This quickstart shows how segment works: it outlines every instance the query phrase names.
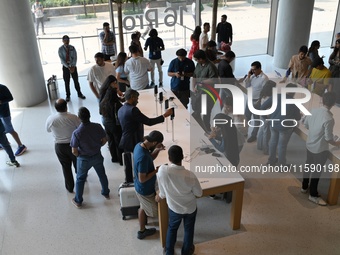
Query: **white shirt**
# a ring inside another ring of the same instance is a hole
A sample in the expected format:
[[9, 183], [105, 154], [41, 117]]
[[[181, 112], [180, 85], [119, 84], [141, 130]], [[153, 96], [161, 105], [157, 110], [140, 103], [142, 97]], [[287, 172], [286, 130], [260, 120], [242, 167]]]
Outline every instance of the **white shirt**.
[[322, 107], [310, 110], [312, 115], [306, 116], [304, 123], [305, 127], [309, 130], [306, 143], [306, 146], [309, 151], [313, 153], [318, 153], [329, 150], [329, 144], [327, 141], [333, 140], [333, 130], [335, 123], [332, 113], [326, 107], [322, 106]]
[[99, 94], [99, 91], [102, 85], [106, 79], [109, 75], [114, 75], [115, 77], [115, 69], [113, 65], [109, 63], [105, 63], [105, 65], [103, 66], [95, 65], [89, 70], [88, 74], [87, 79], [89, 82], [93, 82], [93, 84]]
[[176, 213], [181, 214], [188, 214], [193, 213], [196, 209], [196, 197], [202, 196], [202, 189], [198, 180], [195, 174], [187, 170], [182, 166], [171, 164], [170, 166], [166, 165], [162, 165], [159, 169], [157, 175], [158, 184], [159, 188], [159, 197], [167, 199], [167, 203], [169, 208]]
[[247, 78], [245, 81], [246, 87], [252, 87], [252, 96], [253, 100], [261, 98], [260, 97], [260, 93], [264, 85], [268, 79], [268, 78], [262, 71], [257, 77], [255, 74], [251, 75], [249, 79]]
[[79, 126], [81, 122], [79, 118], [75, 115], [68, 112], [57, 112], [56, 114], [50, 115], [46, 121], [46, 124], [45, 124], [47, 132], [52, 132], [55, 139], [54, 142], [57, 143], [65, 144], [70, 143], [71, 137], [74, 130]]
[[200, 34], [199, 41], [199, 49], [204, 50], [206, 50], [206, 47], [203, 47], [203, 45], [208, 43], [209, 39], [208, 41], [208, 34], [203, 32]]
[[124, 72], [128, 74], [129, 76], [130, 85], [131, 89], [137, 90], [141, 90], [147, 87], [149, 83], [148, 72], [148, 70], [151, 70], [152, 68], [150, 63], [149, 60], [143, 57], [131, 57], [131, 58], [127, 60], [124, 66]]

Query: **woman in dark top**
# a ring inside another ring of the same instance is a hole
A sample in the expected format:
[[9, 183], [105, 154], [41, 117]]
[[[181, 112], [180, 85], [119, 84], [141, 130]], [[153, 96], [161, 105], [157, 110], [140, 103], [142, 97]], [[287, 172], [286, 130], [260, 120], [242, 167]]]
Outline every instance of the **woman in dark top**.
[[316, 40], [314, 40], [311, 44], [311, 45], [308, 51], [307, 55], [312, 61], [312, 67], [316, 67], [316, 64], [314, 64], [318, 61], [317, 60], [321, 58], [319, 55], [318, 50], [320, 47], [320, 42]]
[[117, 113], [119, 109], [122, 105], [121, 101], [117, 94], [118, 93], [117, 88], [118, 87], [117, 80], [113, 75], [110, 75], [105, 81], [102, 86], [100, 90], [100, 113], [102, 116], [102, 121], [106, 131], [108, 139], [108, 143], [111, 156], [111, 162], [119, 162], [122, 166], [122, 155], [123, 151], [118, 148], [122, 134], [122, 130], [118, 120]]
[[116, 77], [118, 82], [119, 88], [119, 89], [121, 92], [125, 92], [126, 90], [126, 86], [130, 88], [130, 84], [127, 77], [129, 76], [124, 72], [124, 66], [127, 59], [127, 54], [124, 52], [120, 52], [117, 57], [117, 60], [115, 64], [116, 72]]

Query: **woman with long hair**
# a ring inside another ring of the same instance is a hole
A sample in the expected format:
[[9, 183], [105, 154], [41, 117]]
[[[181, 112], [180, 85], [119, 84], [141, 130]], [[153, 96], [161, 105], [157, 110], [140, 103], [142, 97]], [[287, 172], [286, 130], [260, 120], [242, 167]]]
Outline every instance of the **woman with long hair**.
[[320, 42], [317, 40], [313, 40], [315, 41], [312, 41], [311, 45], [308, 50], [307, 56], [312, 60], [312, 67], [316, 67], [315, 64], [318, 61], [316, 60], [322, 58], [319, 55], [318, 50], [320, 47]]
[[119, 89], [121, 92], [125, 92], [126, 91], [126, 87], [130, 87], [130, 84], [128, 80], [128, 76], [124, 71], [124, 66], [127, 59], [127, 54], [124, 52], [120, 52], [117, 57], [117, 58], [115, 65], [116, 71], [116, 76], [118, 83]]
[[102, 116], [102, 120], [108, 139], [108, 144], [112, 162], [118, 162], [122, 165], [123, 164], [122, 159], [122, 155], [123, 151], [118, 148], [122, 134], [122, 130], [118, 120], [117, 113], [122, 104], [117, 94], [118, 93], [117, 88], [118, 87], [117, 80], [113, 75], [108, 76], [100, 90], [100, 113]]
[[193, 33], [190, 38], [192, 45], [188, 55], [189, 60], [190, 58], [191, 60], [194, 54], [199, 48], [199, 38], [202, 31], [200, 26], [196, 26], [196, 27]]

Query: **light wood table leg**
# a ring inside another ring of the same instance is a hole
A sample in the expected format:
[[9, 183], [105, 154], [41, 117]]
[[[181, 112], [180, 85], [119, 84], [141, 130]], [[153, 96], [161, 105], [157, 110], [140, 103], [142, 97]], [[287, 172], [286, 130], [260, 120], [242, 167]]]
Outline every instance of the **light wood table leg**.
[[328, 194], [327, 201], [329, 205], [336, 205], [337, 203], [340, 191], [340, 178], [334, 178], [332, 177], [330, 181], [330, 184]]
[[242, 208], [243, 202], [244, 182], [241, 182], [237, 184], [237, 188], [233, 190], [232, 202], [231, 209], [231, 219], [230, 223], [233, 230], [235, 230], [240, 229], [241, 221]]
[[161, 199], [159, 203], [158, 204], [159, 229], [160, 233], [160, 239], [162, 247], [164, 248], [166, 243], [166, 235], [168, 227], [168, 207], [166, 201], [166, 199]]

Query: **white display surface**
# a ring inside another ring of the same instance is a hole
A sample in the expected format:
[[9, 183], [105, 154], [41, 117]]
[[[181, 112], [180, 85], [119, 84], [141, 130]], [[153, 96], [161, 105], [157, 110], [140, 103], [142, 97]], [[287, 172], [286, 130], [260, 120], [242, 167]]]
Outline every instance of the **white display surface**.
[[[175, 144], [182, 147], [184, 155], [183, 165], [188, 169], [195, 173], [201, 184], [203, 191], [203, 196], [226, 192], [233, 191], [233, 195], [231, 207], [231, 219], [230, 217], [231, 226], [234, 230], [240, 228], [241, 216], [243, 199], [244, 181], [243, 177], [238, 173], [227, 173], [223, 172], [210, 174], [210, 173], [195, 172], [195, 166], [200, 166], [219, 165], [228, 166], [232, 164], [225, 158], [223, 154], [217, 158], [212, 156], [212, 154], [206, 154], [198, 148], [202, 146], [212, 146], [209, 141], [204, 135], [204, 131], [193, 118], [190, 118], [190, 113], [185, 109], [177, 98], [171, 92], [160, 88], [157, 92], [163, 92], [164, 100], [174, 97], [175, 99], [169, 102], [169, 107], [175, 108], [175, 115], [172, 126], [172, 121], [169, 116], [164, 123], [153, 126], [144, 126], [144, 136], [154, 130], [159, 130], [164, 136], [164, 140], [163, 144], [168, 148]], [[147, 117], [157, 117], [161, 112], [161, 105], [157, 101], [158, 115], [156, 115], [156, 101], [153, 89], [140, 91], [138, 107]], [[159, 215], [160, 237], [161, 243], [164, 248], [165, 242], [168, 220], [168, 209], [165, 199], [159, 203]], [[166, 149], [160, 153], [154, 162], [156, 166], [169, 162]], [[162, 113], [164, 113], [164, 101], [162, 107]], [[172, 133], [172, 127], [174, 127], [174, 136]]]

